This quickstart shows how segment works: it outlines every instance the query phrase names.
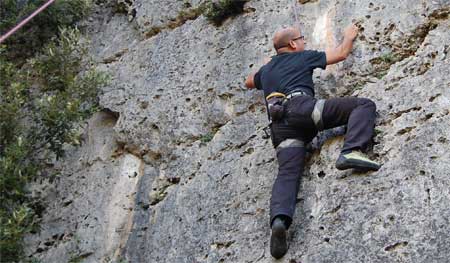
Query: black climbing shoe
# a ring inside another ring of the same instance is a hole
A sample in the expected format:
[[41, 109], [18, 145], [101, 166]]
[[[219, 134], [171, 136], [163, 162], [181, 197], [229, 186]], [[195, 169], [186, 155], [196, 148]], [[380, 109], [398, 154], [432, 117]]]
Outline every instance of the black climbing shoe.
[[287, 236], [287, 231], [286, 227], [284, 223], [281, 219], [277, 217], [273, 222], [272, 227], [272, 232], [271, 236], [270, 245], [271, 254], [274, 258], [279, 259], [283, 257], [286, 253], [288, 249], [287, 244], [286, 238]]
[[351, 169], [351, 168], [362, 171], [367, 171], [372, 170], [376, 171], [380, 169], [381, 165], [376, 162], [369, 160], [366, 155], [359, 151], [352, 151], [352, 152], [344, 154], [341, 153], [339, 157], [336, 162], [336, 168], [340, 170]]

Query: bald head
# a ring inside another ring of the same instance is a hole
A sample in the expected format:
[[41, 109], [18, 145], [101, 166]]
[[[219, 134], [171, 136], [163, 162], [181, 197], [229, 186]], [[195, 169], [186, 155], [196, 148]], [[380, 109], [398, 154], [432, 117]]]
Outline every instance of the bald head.
[[297, 29], [293, 27], [288, 27], [279, 30], [274, 34], [273, 41], [274, 48], [277, 50], [284, 47], [288, 47], [291, 40], [295, 38], [300, 36], [300, 31]]

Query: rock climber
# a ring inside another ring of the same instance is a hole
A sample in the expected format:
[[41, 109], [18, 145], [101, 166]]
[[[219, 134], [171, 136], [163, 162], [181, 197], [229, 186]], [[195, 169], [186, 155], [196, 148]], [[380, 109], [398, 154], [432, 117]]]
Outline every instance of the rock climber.
[[246, 88], [263, 90], [269, 114], [272, 142], [275, 148], [279, 167], [277, 176], [273, 185], [270, 206], [270, 219], [271, 233], [270, 248], [272, 256], [278, 259], [284, 256], [288, 249], [287, 240], [287, 231], [292, 222], [295, 209], [300, 177], [304, 169], [306, 149], [304, 145], [308, 143], [322, 130], [347, 125], [343, 148], [336, 162], [336, 169], [343, 170], [351, 168], [364, 171], [376, 170], [380, 169], [380, 164], [371, 160], [363, 153], [372, 139], [376, 113], [376, 106], [374, 102], [366, 98], [350, 97], [333, 98], [325, 100], [314, 99], [314, 86], [312, 78], [313, 70], [317, 68], [325, 69], [327, 65], [334, 64], [346, 59], [353, 47], [353, 42], [357, 35], [358, 29], [357, 25], [352, 24], [343, 30], [344, 38], [340, 45], [325, 51], [305, 50], [306, 41], [298, 28], [290, 27], [279, 30], [274, 34], [273, 43], [276, 54], [255, 73], [250, 74], [245, 81]]

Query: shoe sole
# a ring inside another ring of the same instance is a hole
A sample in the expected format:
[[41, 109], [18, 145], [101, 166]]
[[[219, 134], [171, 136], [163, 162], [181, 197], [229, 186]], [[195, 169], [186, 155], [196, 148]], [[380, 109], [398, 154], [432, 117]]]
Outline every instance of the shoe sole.
[[380, 166], [375, 164], [370, 163], [358, 160], [350, 159], [348, 159], [343, 162], [339, 163], [336, 163], [336, 167], [338, 170], [355, 169], [362, 172], [371, 171], [378, 171], [380, 168]]
[[282, 225], [275, 225], [272, 227], [271, 244], [271, 253], [274, 258], [279, 259], [283, 257], [286, 253], [288, 249], [286, 240], [287, 232], [284, 226]]

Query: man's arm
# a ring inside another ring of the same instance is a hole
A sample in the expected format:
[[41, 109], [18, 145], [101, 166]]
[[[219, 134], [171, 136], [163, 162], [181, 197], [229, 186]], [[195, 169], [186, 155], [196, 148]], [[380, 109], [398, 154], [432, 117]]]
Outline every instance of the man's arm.
[[245, 82], [245, 86], [249, 89], [252, 89], [256, 87], [254, 81], [254, 77], [256, 73], [251, 73], [247, 78]]
[[356, 37], [358, 32], [358, 27], [357, 29], [356, 25], [353, 24], [349, 26], [344, 30], [344, 39], [342, 43], [337, 47], [328, 49], [325, 51], [326, 55], [327, 65], [334, 64], [339, 62], [345, 60], [351, 51], [353, 47], [353, 42]]
[[[257, 72], [254, 72], [250, 74], [245, 81], [245, 86], [249, 89], [257, 88], [256, 87], [256, 85], [254, 81], [255, 76]], [[263, 65], [264, 65], [271, 61], [271, 58], [269, 57], [265, 57], [263, 60]]]

